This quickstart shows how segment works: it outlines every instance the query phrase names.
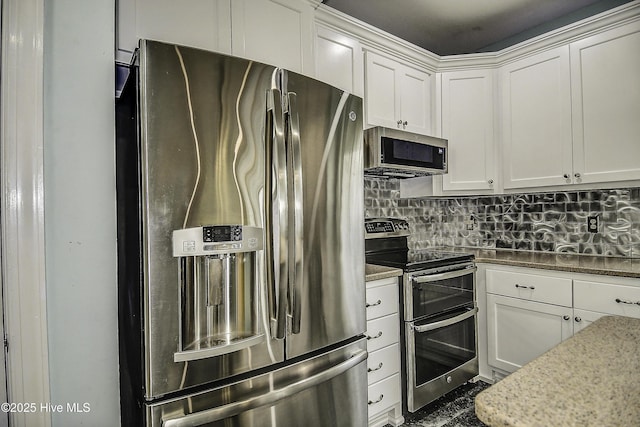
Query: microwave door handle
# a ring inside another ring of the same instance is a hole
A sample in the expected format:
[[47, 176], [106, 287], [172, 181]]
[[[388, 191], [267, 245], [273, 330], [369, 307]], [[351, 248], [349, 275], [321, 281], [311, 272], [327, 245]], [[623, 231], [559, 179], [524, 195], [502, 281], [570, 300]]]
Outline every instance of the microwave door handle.
[[304, 276], [303, 267], [304, 252], [303, 243], [303, 229], [304, 225], [303, 216], [303, 196], [301, 147], [299, 118], [297, 106], [297, 95], [291, 91], [288, 95], [289, 124], [290, 158], [293, 186], [293, 199], [294, 207], [293, 230], [294, 235], [293, 244], [293, 280], [289, 281], [293, 285], [290, 293], [291, 299], [291, 315], [292, 319], [291, 332], [296, 335], [300, 332], [301, 314], [301, 294]]
[[277, 339], [283, 339], [286, 334], [286, 300], [288, 276], [288, 251], [287, 236], [288, 232], [287, 177], [284, 120], [282, 105], [282, 96], [280, 90], [273, 89], [268, 92], [267, 101], [267, 114], [265, 162], [266, 162], [265, 177], [267, 192], [266, 226], [268, 242], [266, 246], [267, 260], [267, 287], [269, 296], [272, 336]]
[[474, 308], [458, 316], [448, 319], [420, 326], [412, 325], [412, 327], [415, 331], [420, 333], [429, 331], [441, 328], [455, 324], [467, 319], [475, 315], [478, 310], [476, 306]]
[[193, 427], [219, 420], [223, 420], [252, 409], [268, 405], [272, 405], [281, 400], [287, 398], [307, 389], [326, 382], [351, 369], [367, 359], [368, 354], [365, 350], [360, 350], [348, 359], [317, 374], [287, 385], [281, 388], [275, 389], [265, 394], [251, 398], [234, 402], [226, 405], [194, 413], [177, 418], [165, 419], [162, 422], [162, 427]]
[[466, 268], [449, 272], [435, 274], [431, 274], [422, 276], [412, 276], [411, 280], [415, 283], [425, 283], [443, 280], [454, 278], [466, 275], [475, 272], [478, 268], [474, 266], [475, 267]]

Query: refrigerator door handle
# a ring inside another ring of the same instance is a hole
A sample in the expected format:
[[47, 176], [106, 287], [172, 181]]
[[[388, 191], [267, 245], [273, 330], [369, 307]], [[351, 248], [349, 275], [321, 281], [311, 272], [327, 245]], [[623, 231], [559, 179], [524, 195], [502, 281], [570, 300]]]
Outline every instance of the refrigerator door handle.
[[275, 389], [265, 394], [251, 398], [234, 402], [226, 405], [194, 413], [177, 418], [167, 419], [163, 419], [162, 424], [163, 427], [190, 427], [199, 426], [208, 423], [229, 418], [246, 411], [267, 405], [272, 405], [281, 400], [305, 390], [330, 380], [356, 366], [367, 359], [368, 353], [363, 350], [359, 350], [353, 356], [337, 365], [310, 377], [305, 378], [281, 388]]
[[288, 281], [288, 220], [287, 185], [288, 181], [286, 156], [284, 116], [282, 104], [282, 96], [279, 89], [271, 89], [268, 94], [266, 137], [266, 170], [267, 196], [268, 206], [266, 210], [267, 234], [267, 285], [270, 304], [271, 329], [273, 338], [282, 339], [286, 336], [287, 307], [286, 300]]
[[294, 213], [293, 224], [293, 231], [294, 235], [293, 244], [293, 277], [291, 281], [292, 287], [290, 290], [291, 315], [292, 319], [291, 332], [296, 335], [300, 332], [301, 314], [301, 304], [300, 300], [301, 296], [304, 277], [303, 262], [304, 251], [303, 244], [303, 186], [301, 148], [299, 120], [297, 105], [297, 95], [291, 91], [288, 95], [288, 101], [289, 119], [290, 163], [292, 172]]

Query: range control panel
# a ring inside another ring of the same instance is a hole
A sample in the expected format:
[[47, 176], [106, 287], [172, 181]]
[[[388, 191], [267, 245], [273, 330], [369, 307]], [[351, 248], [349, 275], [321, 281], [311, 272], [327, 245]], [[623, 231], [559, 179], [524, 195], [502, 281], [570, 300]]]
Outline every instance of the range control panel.
[[365, 238], [369, 239], [374, 238], [390, 237], [409, 236], [409, 225], [406, 220], [397, 218], [384, 218], [380, 219], [365, 219]]

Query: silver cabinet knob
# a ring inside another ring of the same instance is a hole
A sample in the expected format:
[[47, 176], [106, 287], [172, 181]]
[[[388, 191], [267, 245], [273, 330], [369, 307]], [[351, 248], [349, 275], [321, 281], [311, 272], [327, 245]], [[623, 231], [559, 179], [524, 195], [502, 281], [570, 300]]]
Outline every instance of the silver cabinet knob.
[[489, 185], [493, 185], [494, 184], [494, 180], [493, 179], [489, 179], [488, 182]]
[[407, 128], [406, 127], [408, 124], [407, 120], [406, 122], [405, 120], [403, 123], [403, 128]]
[[569, 179], [570, 177], [570, 175], [565, 173], [563, 176], [565, 179]]
[[581, 322], [582, 321], [581, 317], [577, 316], [573, 319], [577, 322]]
[[579, 173], [575, 173], [574, 176], [576, 178], [580, 178], [581, 176], [581, 174]]
[[397, 126], [399, 129], [402, 124], [402, 120], [398, 120], [397, 122]]
[[570, 316], [568, 315], [564, 315], [563, 318], [565, 320], [569, 320], [570, 318]]

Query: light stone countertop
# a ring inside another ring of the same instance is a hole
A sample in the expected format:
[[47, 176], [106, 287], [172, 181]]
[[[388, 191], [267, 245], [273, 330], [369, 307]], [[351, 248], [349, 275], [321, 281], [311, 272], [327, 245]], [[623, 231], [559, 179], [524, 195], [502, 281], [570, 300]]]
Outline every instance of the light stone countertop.
[[368, 283], [368, 281], [378, 280], [387, 278], [400, 276], [403, 274], [403, 270], [398, 268], [382, 266], [370, 264], [365, 264], [365, 279]]
[[616, 316], [607, 316], [599, 319], [572, 337], [540, 356], [512, 374], [477, 395], [475, 402], [475, 411], [481, 421], [492, 427], [550, 427], [578, 426], [582, 427], [631, 426], [640, 426], [640, 319]]
[[640, 258], [610, 257], [547, 252], [519, 251], [512, 250], [448, 247], [442, 247], [437, 249], [474, 254], [476, 263], [489, 263], [534, 268], [593, 274], [635, 278], [640, 278]]

